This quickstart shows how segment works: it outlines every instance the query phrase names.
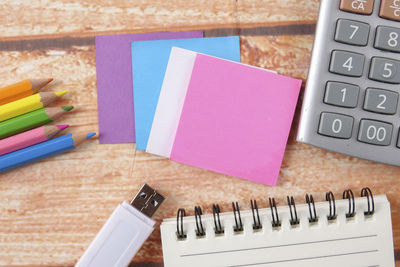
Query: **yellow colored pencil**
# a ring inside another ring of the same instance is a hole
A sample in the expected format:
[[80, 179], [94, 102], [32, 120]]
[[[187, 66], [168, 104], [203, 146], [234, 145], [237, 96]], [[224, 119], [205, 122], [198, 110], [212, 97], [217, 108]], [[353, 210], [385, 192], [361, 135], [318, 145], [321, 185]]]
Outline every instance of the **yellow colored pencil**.
[[4, 121], [11, 118], [33, 111], [47, 106], [58, 98], [61, 97], [67, 93], [67, 91], [59, 91], [57, 92], [43, 92], [27, 97], [21, 99], [4, 105], [0, 105], [0, 121]]

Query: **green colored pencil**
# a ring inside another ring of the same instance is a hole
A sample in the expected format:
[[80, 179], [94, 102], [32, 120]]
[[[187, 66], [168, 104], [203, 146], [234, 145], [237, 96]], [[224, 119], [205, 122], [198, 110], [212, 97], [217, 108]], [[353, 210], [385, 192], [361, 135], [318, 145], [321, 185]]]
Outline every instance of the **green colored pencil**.
[[52, 122], [61, 116], [65, 113], [73, 109], [73, 106], [65, 106], [61, 107], [43, 108], [9, 119], [0, 123], [0, 139], [1, 139], [23, 132], [46, 124]]

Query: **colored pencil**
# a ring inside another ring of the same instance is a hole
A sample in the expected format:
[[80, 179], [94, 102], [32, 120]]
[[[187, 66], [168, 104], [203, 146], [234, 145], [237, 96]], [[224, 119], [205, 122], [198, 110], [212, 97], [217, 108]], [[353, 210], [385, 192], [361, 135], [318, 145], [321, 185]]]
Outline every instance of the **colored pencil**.
[[53, 80], [53, 77], [48, 79], [30, 79], [24, 80], [14, 84], [1, 88], [0, 89], [0, 105], [15, 101], [19, 99], [27, 97], [36, 93]]
[[0, 121], [2, 121], [36, 110], [45, 107], [54, 101], [58, 98], [61, 97], [67, 93], [67, 91], [60, 91], [56, 92], [44, 92], [29, 96], [19, 100], [5, 104], [5, 105], [0, 106]]
[[33, 162], [58, 154], [69, 151], [75, 148], [80, 144], [86, 140], [94, 136], [96, 133], [91, 133], [87, 134], [78, 134], [74, 135], [70, 134], [65, 135], [43, 142], [26, 148], [9, 153], [0, 157], [0, 172], [8, 171], [9, 170]]
[[31, 146], [35, 144], [43, 142], [49, 140], [63, 130], [70, 126], [68, 125], [58, 125], [56, 126], [43, 126], [21, 133], [17, 135], [6, 138], [0, 141], [0, 155], [2, 155]]
[[0, 139], [2, 139], [25, 131], [44, 125], [57, 119], [67, 112], [73, 109], [73, 106], [63, 106], [65, 107], [60, 107], [42, 108], [13, 118], [2, 122], [0, 122]]

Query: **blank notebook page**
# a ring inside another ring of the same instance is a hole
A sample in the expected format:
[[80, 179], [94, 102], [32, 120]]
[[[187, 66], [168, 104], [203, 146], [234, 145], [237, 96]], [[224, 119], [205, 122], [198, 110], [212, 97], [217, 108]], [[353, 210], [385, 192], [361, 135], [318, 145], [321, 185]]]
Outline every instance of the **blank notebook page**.
[[374, 196], [375, 202], [375, 214], [365, 217], [364, 212], [367, 208], [367, 198], [355, 198], [356, 215], [348, 220], [345, 215], [348, 211], [349, 200], [336, 200], [337, 219], [332, 222], [328, 222], [329, 206], [328, 202], [315, 203], [318, 219], [318, 223], [309, 223], [309, 212], [308, 205], [297, 205], [297, 213], [301, 225], [294, 227], [289, 224], [290, 214], [288, 206], [278, 206], [278, 211], [281, 227], [272, 227], [271, 209], [259, 209], [262, 226], [262, 229], [257, 231], [253, 230], [253, 219], [251, 210], [241, 212], [244, 228], [244, 232], [234, 233], [233, 228], [235, 222], [232, 212], [220, 214], [222, 227], [226, 233], [219, 235], [214, 234], [214, 222], [212, 214], [201, 216], [206, 233], [205, 237], [197, 237], [195, 233], [196, 225], [194, 216], [183, 218], [183, 229], [187, 236], [187, 239], [177, 240], [177, 218], [165, 219], [161, 225], [161, 229], [164, 263], [165, 267], [226, 266], [272, 266], [276, 267], [313, 266], [335, 267], [354, 266], [375, 266], [390, 267], [394, 266], [394, 260], [390, 205], [385, 195]]

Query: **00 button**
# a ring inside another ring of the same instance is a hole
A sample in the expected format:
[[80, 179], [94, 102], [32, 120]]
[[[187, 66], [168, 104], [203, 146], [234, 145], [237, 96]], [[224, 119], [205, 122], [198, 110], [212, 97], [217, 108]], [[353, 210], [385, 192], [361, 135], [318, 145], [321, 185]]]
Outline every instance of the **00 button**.
[[372, 120], [362, 119], [360, 125], [358, 137], [359, 141], [371, 144], [377, 145], [386, 146], [390, 144], [392, 135], [393, 127], [391, 124], [383, 122], [377, 121]]

